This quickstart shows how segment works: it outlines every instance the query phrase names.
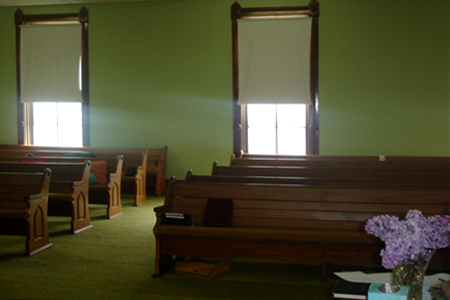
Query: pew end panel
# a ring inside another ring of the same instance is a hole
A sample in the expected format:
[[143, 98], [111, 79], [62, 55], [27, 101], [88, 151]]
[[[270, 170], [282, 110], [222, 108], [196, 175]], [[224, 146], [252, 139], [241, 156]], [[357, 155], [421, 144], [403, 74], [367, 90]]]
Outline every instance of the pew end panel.
[[135, 195], [135, 200], [134, 205], [139, 206], [145, 204], [147, 201], [146, 182], [147, 184], [147, 170], [148, 150], [146, 150], [141, 153], [125, 153], [124, 158], [124, 164], [123, 169], [125, 170], [122, 175], [122, 191], [129, 190]]
[[114, 161], [107, 161], [108, 171], [107, 182], [102, 184], [96, 183], [89, 186], [89, 202], [95, 204], [107, 204], [107, 217], [111, 219], [121, 215], [122, 214], [121, 193], [121, 180], [124, 158], [123, 154], [119, 154]]
[[147, 186], [155, 186], [155, 196], [159, 197], [165, 195], [167, 186], [166, 181], [166, 171], [167, 161], [168, 147], [164, 146], [163, 148], [159, 149], [148, 149], [147, 177]]
[[[49, 215], [56, 216], [71, 216], [71, 233], [77, 234], [94, 226], [90, 223], [89, 204], [89, 188], [88, 181], [84, 181], [52, 182], [52, 191], [49, 196]], [[67, 186], [72, 190], [69, 194], [67, 191]]]
[[90, 222], [89, 205], [89, 179], [91, 163], [89, 159], [82, 163], [52, 163], [53, 167], [57, 175], [51, 183], [49, 198], [49, 215], [58, 216], [71, 216], [71, 232], [76, 234], [92, 227]]
[[0, 172], [0, 234], [26, 236], [26, 254], [30, 256], [40, 252], [52, 246], [49, 240], [49, 236], [47, 224], [48, 193], [52, 171], [47, 169], [42, 173]]

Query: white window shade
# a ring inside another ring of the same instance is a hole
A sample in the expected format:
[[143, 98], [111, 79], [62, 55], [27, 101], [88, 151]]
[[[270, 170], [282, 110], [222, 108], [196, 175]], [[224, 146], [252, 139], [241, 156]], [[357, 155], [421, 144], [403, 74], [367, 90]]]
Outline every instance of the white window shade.
[[312, 18], [304, 18], [272, 19], [238, 19], [238, 53], [239, 75], [239, 93], [238, 104], [288, 103], [296, 103], [311, 104], [310, 93], [310, 58]]
[[72, 25], [29, 25], [21, 26], [21, 51], [20, 55], [21, 69], [21, 102], [82, 102], [79, 80], [81, 47], [81, 24], [74, 24]]

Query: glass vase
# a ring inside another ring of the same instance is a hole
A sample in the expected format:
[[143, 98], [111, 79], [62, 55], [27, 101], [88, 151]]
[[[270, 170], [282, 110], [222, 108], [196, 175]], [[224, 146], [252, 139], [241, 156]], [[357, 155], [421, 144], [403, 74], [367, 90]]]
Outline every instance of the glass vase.
[[407, 264], [396, 264], [392, 270], [392, 284], [397, 285], [409, 286], [409, 290], [407, 300], [422, 300], [422, 294], [423, 282], [424, 278], [429, 262], [435, 251], [434, 250], [429, 252], [426, 256], [420, 257], [417, 261], [411, 262]]

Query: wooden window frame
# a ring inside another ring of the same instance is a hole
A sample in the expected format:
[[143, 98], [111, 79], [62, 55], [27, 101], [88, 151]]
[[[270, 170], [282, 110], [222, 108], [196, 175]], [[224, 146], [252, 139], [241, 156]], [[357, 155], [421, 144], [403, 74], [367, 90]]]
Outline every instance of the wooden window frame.
[[233, 151], [234, 155], [239, 156], [246, 147], [247, 135], [245, 128], [245, 108], [238, 104], [239, 86], [238, 36], [237, 19], [262, 18], [287, 18], [292, 17], [307, 16], [312, 18], [311, 52], [310, 63], [310, 91], [311, 105], [308, 105], [307, 112], [306, 140], [307, 154], [319, 154], [319, 109], [318, 86], [318, 28], [319, 4], [316, 0], [312, 0], [308, 6], [284, 7], [270, 7], [242, 8], [236, 1], [231, 7], [232, 31], [232, 49], [233, 71]]
[[78, 13], [60, 14], [42, 14], [24, 15], [22, 11], [18, 9], [15, 14], [16, 36], [16, 57], [17, 79], [17, 101], [18, 123], [18, 141], [19, 145], [31, 142], [31, 132], [29, 132], [25, 121], [32, 121], [32, 116], [31, 105], [21, 102], [21, 32], [20, 25], [45, 24], [71, 24], [80, 23], [82, 32], [81, 38], [82, 52], [82, 78], [81, 82], [82, 88], [82, 114], [83, 146], [90, 146], [90, 120], [89, 97], [89, 62], [88, 39], [88, 11], [84, 6]]

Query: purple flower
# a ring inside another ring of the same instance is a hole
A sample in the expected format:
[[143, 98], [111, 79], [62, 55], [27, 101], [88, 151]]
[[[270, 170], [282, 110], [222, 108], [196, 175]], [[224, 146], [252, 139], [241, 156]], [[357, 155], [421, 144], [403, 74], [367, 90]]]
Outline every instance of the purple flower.
[[401, 263], [408, 264], [416, 261], [430, 254], [433, 250], [450, 246], [450, 215], [425, 217], [419, 210], [410, 210], [406, 215], [405, 220], [400, 220], [397, 216], [382, 215], [371, 218], [366, 223], [365, 229], [367, 233], [372, 234], [380, 238], [385, 243], [386, 247], [381, 251], [382, 265], [387, 269], [392, 269], [396, 264]]

